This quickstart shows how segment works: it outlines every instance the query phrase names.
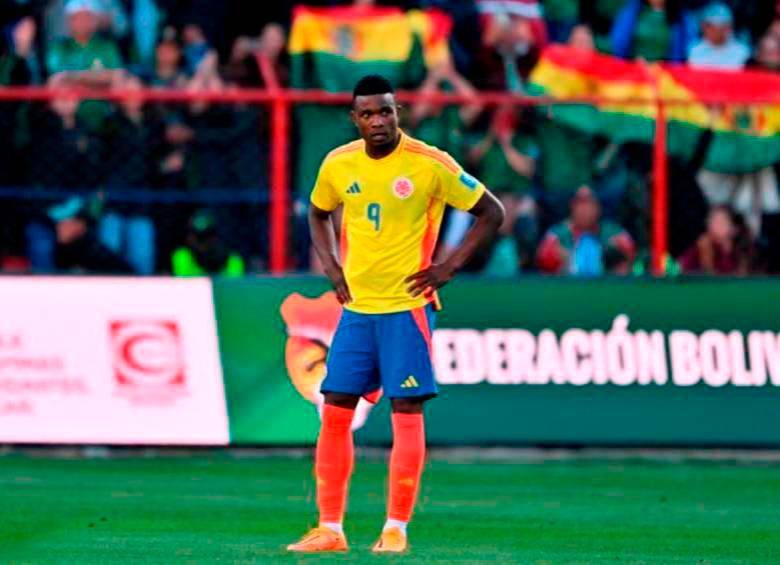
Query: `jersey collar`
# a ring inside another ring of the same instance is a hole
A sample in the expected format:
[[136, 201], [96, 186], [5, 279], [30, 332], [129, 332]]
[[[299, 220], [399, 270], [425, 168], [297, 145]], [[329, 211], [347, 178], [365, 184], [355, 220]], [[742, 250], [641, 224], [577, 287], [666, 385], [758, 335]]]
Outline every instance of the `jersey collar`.
[[376, 163], [389, 161], [397, 157], [402, 151], [408, 137], [399, 127], [400, 140], [396, 148], [392, 152], [385, 156], [380, 158], [374, 158], [370, 157], [366, 151], [364, 145], [363, 151], [363, 155], [370, 161]]

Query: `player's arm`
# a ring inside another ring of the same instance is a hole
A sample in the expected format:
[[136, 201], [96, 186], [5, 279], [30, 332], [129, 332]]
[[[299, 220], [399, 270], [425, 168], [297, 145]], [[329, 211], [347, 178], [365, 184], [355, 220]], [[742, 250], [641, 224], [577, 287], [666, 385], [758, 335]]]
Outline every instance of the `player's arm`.
[[429, 289], [438, 289], [452, 279], [457, 271], [461, 269], [471, 258], [477, 250], [493, 238], [504, 220], [505, 211], [499, 200], [489, 190], [485, 190], [473, 207], [468, 210], [477, 219], [461, 243], [444, 262], [433, 264], [429, 267], [407, 278], [406, 282], [410, 283], [408, 289], [412, 296], [417, 296]]
[[308, 217], [313, 246], [322, 264], [325, 273], [331, 281], [341, 304], [351, 302], [352, 298], [338, 256], [337, 238], [332, 218], [332, 211], [324, 210], [311, 203]]
[[311, 197], [308, 217], [313, 246], [322, 264], [325, 273], [331, 281], [341, 304], [351, 302], [352, 298], [338, 257], [338, 240], [333, 221], [332, 214], [342, 202], [340, 197], [333, 186], [332, 177], [332, 170], [327, 157], [320, 168]]

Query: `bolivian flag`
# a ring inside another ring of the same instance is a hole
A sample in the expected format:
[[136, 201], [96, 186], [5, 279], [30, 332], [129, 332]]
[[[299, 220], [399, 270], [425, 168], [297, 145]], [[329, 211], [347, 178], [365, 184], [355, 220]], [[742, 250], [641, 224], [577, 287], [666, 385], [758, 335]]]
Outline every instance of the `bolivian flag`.
[[[631, 141], [652, 142], [658, 109], [654, 101], [658, 98], [670, 102], [665, 106], [669, 130], [668, 147], [671, 154], [685, 158], [689, 155], [703, 129], [711, 127], [716, 132], [704, 167], [717, 172], [734, 173], [748, 173], [780, 161], [780, 76], [755, 70], [738, 72], [694, 69], [684, 66], [623, 61], [609, 56], [557, 45], [546, 48], [530, 77], [531, 93], [548, 95], [554, 99], [579, 98], [602, 98], [608, 101], [592, 105], [552, 105], [545, 108], [552, 119], [587, 133], [605, 136], [619, 143]], [[715, 105], [708, 104], [715, 98], [761, 100], [763, 103]]]
[[300, 88], [321, 88], [333, 92], [350, 91], [359, 77], [374, 72], [383, 74], [397, 86], [414, 86], [425, 77], [425, 67], [444, 60], [449, 56], [448, 41], [452, 25], [450, 18], [438, 10], [412, 11], [406, 12], [394, 7], [346, 7], [316, 8], [300, 6], [294, 9], [291, 33], [288, 47], [291, 58], [291, 85]]

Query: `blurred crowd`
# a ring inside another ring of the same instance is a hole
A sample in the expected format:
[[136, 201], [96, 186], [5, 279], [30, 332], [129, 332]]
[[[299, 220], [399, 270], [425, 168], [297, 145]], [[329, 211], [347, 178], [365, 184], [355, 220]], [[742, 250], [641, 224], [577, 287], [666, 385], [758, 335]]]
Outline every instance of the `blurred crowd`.
[[[45, 102], [0, 102], [0, 269], [5, 271], [212, 274], [233, 276], [268, 268], [268, 113], [259, 105], [211, 103], [146, 103], [131, 93], [145, 87], [219, 93], [245, 87], [272, 88], [289, 85], [289, 58], [286, 47], [292, 14], [292, 3], [194, 0], [0, 0], [0, 86], [45, 85], [123, 91], [126, 95], [119, 101], [79, 100], [67, 92]], [[654, 0], [400, 0], [391, 2], [311, 0], [307, 5], [380, 4], [405, 8], [440, 8], [453, 18], [449, 60], [431, 68], [422, 83], [399, 86], [424, 92], [456, 92], [473, 101], [456, 107], [421, 101], [403, 110], [403, 125], [409, 133], [446, 150], [499, 195], [509, 212], [498, 237], [468, 268], [502, 277], [534, 272], [587, 276], [642, 273], [648, 268], [649, 222], [652, 147], [636, 143], [619, 145], [555, 123], [543, 108], [484, 107], [476, 95], [481, 89], [526, 93], [528, 77], [545, 45], [555, 42], [628, 59], [685, 63], [695, 67], [737, 70], [747, 66], [773, 71], [780, 69], [780, 3], [774, 0], [688, 1]], [[670, 273], [742, 274], [780, 271], [780, 204], [775, 167], [740, 175], [723, 175], [701, 169], [711, 136], [703, 135], [690, 161], [670, 160]], [[471, 221], [467, 214], [449, 214], [438, 253], [445, 256], [460, 242]], [[296, 223], [295, 269], [312, 269], [304, 224]], [[296, 214], [304, 216], [309, 186], [296, 186]], [[67, 199], [50, 195], [67, 191]], [[293, 135], [307, 135], [300, 126]]]

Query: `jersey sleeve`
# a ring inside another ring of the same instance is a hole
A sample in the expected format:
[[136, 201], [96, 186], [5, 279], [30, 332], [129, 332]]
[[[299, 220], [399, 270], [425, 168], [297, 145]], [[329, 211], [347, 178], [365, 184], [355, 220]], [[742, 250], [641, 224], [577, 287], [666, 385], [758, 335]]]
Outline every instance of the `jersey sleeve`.
[[310, 200], [316, 207], [326, 211], [332, 211], [336, 209], [341, 202], [339, 195], [333, 186], [332, 177], [327, 160], [322, 163], [313, 189], [310, 196]]
[[445, 203], [461, 210], [468, 211], [477, 203], [484, 193], [486, 189], [484, 185], [474, 177], [469, 174], [459, 165], [449, 157], [452, 166], [440, 167], [440, 196]]

